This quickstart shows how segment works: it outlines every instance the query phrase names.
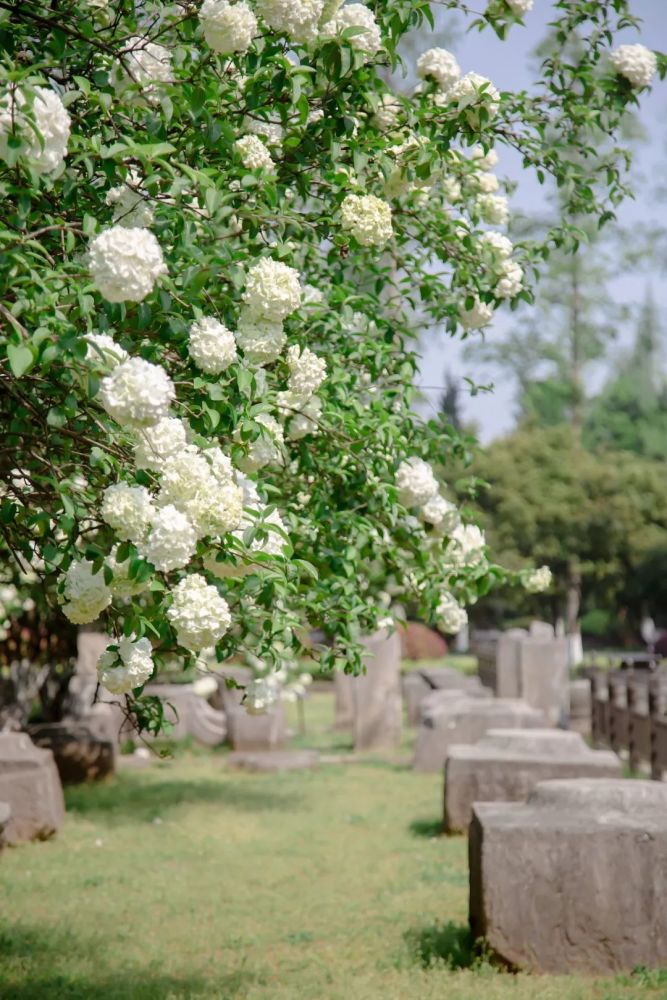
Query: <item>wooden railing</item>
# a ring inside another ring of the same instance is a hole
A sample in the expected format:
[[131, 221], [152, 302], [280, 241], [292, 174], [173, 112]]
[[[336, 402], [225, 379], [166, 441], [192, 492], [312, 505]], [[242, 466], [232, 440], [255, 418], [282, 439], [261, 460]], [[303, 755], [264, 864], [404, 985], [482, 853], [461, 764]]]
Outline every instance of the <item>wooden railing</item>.
[[654, 672], [639, 669], [603, 670], [594, 667], [586, 670], [592, 686], [592, 736], [595, 746], [608, 746], [616, 752], [627, 751], [631, 770], [638, 771], [643, 763], [649, 764], [652, 779], [661, 780], [667, 768], [667, 672], [663, 666]]

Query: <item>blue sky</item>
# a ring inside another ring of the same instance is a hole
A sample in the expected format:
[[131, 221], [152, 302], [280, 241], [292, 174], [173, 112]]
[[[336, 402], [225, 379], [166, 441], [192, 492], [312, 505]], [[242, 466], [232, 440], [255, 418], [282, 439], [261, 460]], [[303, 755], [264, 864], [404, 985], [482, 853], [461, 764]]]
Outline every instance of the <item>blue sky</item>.
[[[526, 17], [526, 27], [514, 27], [506, 42], [500, 42], [491, 31], [461, 35], [452, 47], [464, 72], [475, 71], [488, 76], [501, 91], [529, 88], [534, 79], [530, 54], [545, 35], [554, 10], [550, 0], [535, 0], [534, 8]], [[423, 357], [421, 385], [441, 386], [445, 367], [456, 376], [470, 375], [478, 382], [495, 381], [494, 393], [463, 397], [465, 419], [474, 420], [483, 443], [508, 431], [514, 423], [513, 386], [464, 359], [460, 343], [434, 331], [423, 338], [422, 347]], [[648, 139], [637, 147], [633, 171], [636, 200], [624, 202], [618, 213], [619, 222], [624, 225], [640, 222], [661, 222], [667, 226], [667, 203], [656, 202], [655, 189], [664, 179], [667, 150], [667, 83], [656, 82], [650, 93], [642, 95], [640, 114]], [[640, 41], [652, 48], [667, 52], [667, 0], [631, 0], [631, 10], [644, 21], [640, 31], [628, 30], [619, 36], [619, 43]], [[500, 161], [496, 172], [520, 184], [510, 200], [511, 207], [536, 212], [543, 206], [545, 193], [531, 176], [524, 172], [512, 153], [499, 148]], [[614, 284], [614, 296], [624, 302], [641, 301], [647, 281], [651, 281], [658, 309], [667, 312], [667, 293], [664, 280], [647, 273], [630, 275]], [[512, 323], [512, 314], [502, 308], [487, 335], [488, 340], [498, 335]], [[440, 394], [439, 388], [423, 388], [425, 400], [421, 408], [426, 415], [437, 404]], [[602, 378], [602, 371], [590, 375], [593, 380]]]

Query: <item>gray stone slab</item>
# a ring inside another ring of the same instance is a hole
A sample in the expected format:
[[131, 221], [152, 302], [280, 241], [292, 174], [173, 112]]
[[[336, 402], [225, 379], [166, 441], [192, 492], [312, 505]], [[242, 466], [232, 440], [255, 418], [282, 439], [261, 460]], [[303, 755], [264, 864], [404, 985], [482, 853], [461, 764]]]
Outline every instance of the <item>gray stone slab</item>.
[[591, 682], [586, 679], [578, 679], [569, 682], [569, 728], [585, 736], [590, 736], [592, 729], [592, 693]]
[[437, 772], [443, 768], [450, 746], [457, 743], [474, 743], [493, 728], [542, 728], [547, 724], [543, 713], [516, 699], [475, 698], [464, 692], [441, 691], [433, 694], [422, 702], [420, 724], [418, 728], [414, 764], [415, 770]]
[[539, 781], [561, 778], [617, 778], [622, 774], [621, 760], [612, 752], [591, 750], [577, 732], [550, 729], [498, 730], [490, 731], [474, 745], [454, 745], [450, 747], [445, 765], [444, 828], [448, 833], [467, 832], [472, 816], [473, 802], [524, 801]]
[[232, 752], [226, 759], [229, 766], [236, 768], [253, 772], [276, 772], [311, 769], [318, 767], [320, 762], [320, 753], [313, 750], [276, 750], [274, 751], [239, 752]]
[[493, 951], [511, 965], [538, 973], [614, 973], [640, 966], [665, 967], [667, 955], [667, 786], [658, 782], [612, 779], [553, 780], [538, 784], [525, 803], [475, 803], [470, 831], [470, 925], [475, 937], [484, 937]]
[[520, 642], [518, 650], [519, 676], [519, 696], [531, 706], [544, 712], [550, 723], [554, 725], [566, 722], [569, 712], [569, 685], [568, 644], [565, 638], [544, 637], [539, 633], [528, 636]]
[[63, 784], [73, 784], [101, 780], [115, 772], [116, 742], [107, 735], [79, 722], [64, 721], [60, 723], [32, 724], [27, 727], [31, 738], [37, 746], [52, 752], [54, 760]]
[[226, 740], [228, 724], [226, 712], [212, 708], [207, 701], [195, 692], [191, 684], [149, 684], [145, 690], [146, 694], [159, 696], [165, 704], [165, 718], [173, 725], [167, 737], [176, 741], [190, 738], [201, 745], [216, 746], [221, 744]]
[[274, 751], [280, 748], [284, 744], [286, 737], [283, 708], [280, 704], [264, 713], [255, 715], [247, 713], [245, 708], [241, 706], [232, 709], [227, 713], [228, 731], [229, 740], [234, 750], [239, 751], [259, 751], [266, 750]]
[[51, 751], [37, 748], [26, 733], [0, 733], [0, 799], [11, 807], [11, 815], [2, 835], [8, 844], [14, 844], [34, 839], [45, 839], [53, 835], [61, 826], [64, 820], [65, 806], [60, 778]]
[[335, 712], [334, 723], [334, 728], [338, 730], [345, 730], [352, 729], [354, 718], [354, 687], [356, 679], [353, 675], [346, 674], [341, 670], [335, 669], [334, 674]]
[[367, 651], [364, 657], [365, 673], [354, 679], [353, 688], [354, 717], [353, 722], [354, 750], [382, 749], [394, 748], [400, 745], [402, 716], [401, 681], [400, 667], [401, 661], [401, 651], [400, 638], [397, 632], [389, 634], [385, 629], [361, 640]]
[[0, 801], [0, 849], [5, 846], [6, 840], [5, 842], [4, 832], [9, 823], [11, 816], [11, 807], [8, 802]]

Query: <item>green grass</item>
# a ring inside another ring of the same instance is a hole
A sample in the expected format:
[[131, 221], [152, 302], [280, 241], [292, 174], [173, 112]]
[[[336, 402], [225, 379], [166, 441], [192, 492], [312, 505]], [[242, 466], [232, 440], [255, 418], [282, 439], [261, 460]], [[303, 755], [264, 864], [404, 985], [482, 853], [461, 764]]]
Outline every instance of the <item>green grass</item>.
[[[475, 953], [466, 928], [467, 899], [466, 840], [438, 837], [441, 785], [438, 776], [416, 774], [391, 761], [325, 765], [319, 771], [274, 775], [249, 775], [225, 770], [225, 753], [183, 755], [141, 771], [124, 771], [109, 784], [69, 789], [67, 825], [54, 840], [5, 851], [0, 860], [0, 997], [4, 1000], [184, 1000], [189, 997], [216, 1000], [583, 1000], [629, 1000], [667, 996], [665, 974], [646, 972], [608, 980], [519, 976], [497, 970]], [[332, 748], [330, 695], [315, 695], [307, 708], [307, 737], [301, 740]], [[347, 749], [347, 736], [334, 735], [336, 749]]]

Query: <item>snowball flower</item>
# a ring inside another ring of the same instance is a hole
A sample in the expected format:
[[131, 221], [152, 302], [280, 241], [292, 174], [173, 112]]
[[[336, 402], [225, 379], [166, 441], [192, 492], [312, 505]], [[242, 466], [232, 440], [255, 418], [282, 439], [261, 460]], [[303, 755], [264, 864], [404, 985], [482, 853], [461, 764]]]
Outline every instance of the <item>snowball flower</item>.
[[124, 636], [116, 646], [110, 645], [100, 657], [97, 666], [98, 677], [100, 684], [113, 694], [125, 694], [146, 683], [154, 671], [151, 642], [146, 638], [135, 639]]
[[349, 231], [362, 246], [381, 246], [389, 240], [393, 234], [392, 221], [392, 211], [390, 205], [385, 201], [373, 195], [347, 195], [343, 201], [341, 207], [342, 225], [343, 229]]
[[182, 420], [169, 416], [165, 416], [149, 427], [143, 429], [138, 432], [138, 440], [135, 446], [135, 464], [137, 469], [148, 469], [159, 471], [163, 468], [165, 460], [185, 447], [187, 439], [186, 427]]
[[459, 521], [458, 511], [455, 505], [441, 496], [440, 494], [436, 494], [421, 507], [421, 515], [423, 520], [431, 524], [437, 529], [439, 533], [449, 533], [458, 525]]
[[326, 39], [337, 38], [347, 29], [359, 29], [356, 34], [347, 39], [348, 43], [354, 48], [365, 53], [370, 57], [374, 55], [380, 48], [382, 43], [380, 31], [373, 12], [363, 4], [353, 3], [341, 7], [335, 15], [322, 27], [322, 37]]
[[108, 414], [121, 425], [138, 428], [152, 426], [165, 416], [175, 395], [174, 386], [164, 369], [141, 358], [131, 357], [116, 366], [114, 370], [101, 381], [99, 396], [101, 404]]
[[282, 143], [284, 132], [282, 127], [279, 123], [246, 117], [244, 120], [244, 127], [248, 132], [261, 137], [265, 144], [280, 147]]
[[476, 207], [483, 221], [491, 225], [504, 225], [508, 222], [509, 216], [509, 208], [507, 199], [504, 195], [482, 194], [476, 200]]
[[[237, 485], [233, 483], [222, 460], [226, 456], [213, 456], [211, 461], [195, 446], [190, 445], [164, 462], [158, 503], [162, 506], [171, 504], [187, 516], [199, 537], [222, 534], [236, 528], [241, 522], [243, 511], [243, 494]], [[216, 478], [213, 469], [219, 470], [220, 476]]]
[[302, 349], [297, 346], [291, 346], [287, 353], [287, 361], [290, 371], [288, 382], [289, 390], [299, 396], [307, 398], [316, 392], [326, 377], [326, 365], [325, 361], [307, 348]]
[[460, 524], [452, 531], [449, 545], [447, 546], [446, 555], [449, 561], [455, 566], [474, 566], [484, 561], [486, 543], [484, 534], [478, 526], [470, 524], [466, 525]]
[[286, 342], [286, 336], [282, 323], [258, 318], [252, 313], [247, 310], [243, 310], [239, 318], [235, 335], [237, 344], [243, 352], [247, 360], [254, 364], [262, 365], [271, 363], [279, 357]]
[[481, 329], [488, 325], [492, 321], [494, 312], [493, 307], [476, 297], [473, 306], [469, 309], [462, 308], [459, 313], [459, 320], [460, 324], [464, 330]]
[[320, 415], [322, 407], [322, 402], [318, 397], [312, 396], [304, 402], [300, 402], [296, 403], [294, 408], [298, 411], [289, 422], [288, 429], [288, 436], [290, 440], [299, 440], [305, 436], [311, 434], [316, 434], [319, 430], [318, 419]]
[[298, 272], [292, 267], [268, 257], [263, 257], [249, 269], [242, 299], [251, 314], [276, 323], [282, 321], [297, 309], [301, 303], [302, 291]]
[[512, 298], [519, 294], [523, 286], [523, 269], [516, 263], [512, 261], [507, 261], [503, 264], [500, 274], [499, 280], [494, 290], [497, 297], [502, 298]]
[[154, 101], [158, 85], [173, 82], [173, 72], [171, 55], [167, 48], [135, 35], [128, 39], [122, 52], [123, 58], [120, 68], [120, 79], [122, 84], [135, 83], [139, 84], [149, 99]]
[[482, 172], [473, 176], [474, 186], [479, 192], [486, 194], [491, 194], [497, 191], [499, 187], [499, 181], [495, 174], [488, 172]]
[[93, 573], [93, 564], [90, 560], [84, 559], [79, 561], [71, 563], [63, 577], [64, 614], [71, 622], [78, 625], [87, 624], [98, 618], [101, 613], [111, 602], [112, 596], [111, 591], [106, 584], [102, 570]]
[[154, 222], [154, 213], [140, 189], [141, 181], [136, 171], [131, 171], [124, 183], [109, 190], [105, 199], [106, 204], [113, 208], [113, 222], [126, 228], [149, 227]]
[[492, 118], [498, 113], [500, 97], [499, 92], [487, 78], [475, 73], [469, 73], [464, 76], [447, 91], [447, 99], [449, 103], [457, 103], [459, 111], [468, 111], [467, 120], [470, 127], [478, 129], [481, 125], [478, 108], [483, 105], [488, 115], [488, 119]]
[[120, 539], [138, 542], [146, 536], [155, 511], [150, 493], [144, 486], [132, 486], [125, 482], [120, 482], [107, 488], [104, 492], [100, 510], [102, 519], [111, 527]]
[[430, 465], [426, 462], [416, 457], [412, 457], [400, 463], [396, 475], [396, 482], [399, 492], [399, 498], [406, 507], [421, 506], [431, 500], [438, 491], [438, 485]]
[[643, 88], [649, 86], [657, 68], [657, 60], [653, 51], [640, 44], [622, 45], [610, 53], [610, 60], [615, 71], [627, 79], [634, 88]]
[[51, 89], [37, 86], [33, 89], [34, 97], [31, 112], [32, 121], [18, 111], [27, 104], [24, 93], [17, 89], [5, 95], [0, 103], [0, 156], [6, 155], [9, 134], [12, 128], [12, 120], [27, 143], [25, 152], [35, 170], [41, 174], [54, 173], [62, 168], [66, 156], [71, 127], [71, 119], [59, 95]]
[[455, 84], [460, 78], [460, 69], [455, 56], [445, 49], [436, 47], [426, 51], [419, 56], [416, 66], [417, 75], [423, 79], [434, 79], [440, 88], [447, 90]]
[[252, 472], [268, 465], [282, 465], [283, 457], [282, 447], [284, 440], [282, 428], [278, 422], [271, 416], [265, 413], [260, 413], [254, 418], [256, 423], [260, 425], [262, 430], [259, 436], [253, 441], [247, 444], [247, 452], [241, 466], [244, 472]]
[[256, 0], [256, 10], [273, 31], [283, 34], [294, 41], [302, 43], [314, 42], [317, 38], [318, 24], [324, 8], [324, 0]]
[[467, 613], [450, 593], [443, 593], [436, 610], [436, 615], [440, 626], [445, 633], [452, 635], [457, 634], [467, 624], [468, 618]]
[[259, 715], [264, 714], [275, 705], [278, 700], [280, 692], [279, 685], [266, 679], [254, 679], [246, 686], [242, 704], [248, 714], [253, 715]]
[[490, 171], [498, 164], [498, 155], [494, 149], [490, 149], [486, 154], [481, 146], [477, 145], [473, 147], [471, 156], [476, 166], [483, 171]]
[[531, 10], [533, 6], [533, 0], [505, 0], [507, 5], [515, 15], [521, 17]]
[[259, 137], [253, 134], [248, 134], [235, 141], [234, 148], [237, 152], [244, 167], [249, 170], [263, 169], [268, 171], [272, 171], [276, 168], [270, 153], [265, 145]]
[[129, 228], [118, 224], [103, 231], [92, 240], [89, 249], [89, 267], [94, 284], [106, 300], [113, 303], [126, 302], [140, 302], [151, 292], [157, 279], [167, 271], [160, 246], [155, 236], [147, 228]]
[[383, 93], [380, 103], [372, 118], [373, 125], [379, 130], [383, 131], [389, 129], [394, 125], [401, 110], [401, 104], [392, 93]]
[[101, 333], [88, 333], [84, 338], [88, 344], [85, 360], [87, 364], [99, 369], [112, 369], [122, 362], [128, 359], [129, 355], [110, 335]]
[[257, 20], [249, 5], [242, 0], [233, 4], [225, 0], [204, 0], [199, 12], [199, 20], [202, 26], [205, 40], [211, 49], [218, 54], [227, 55], [237, 52], [243, 53], [248, 50], [257, 31]]
[[480, 238], [480, 248], [483, 254], [487, 254], [495, 263], [502, 263], [510, 257], [514, 249], [510, 240], [502, 234], [495, 231], [489, 231], [482, 234]]
[[237, 360], [236, 344], [233, 335], [224, 325], [214, 318], [210, 317], [203, 317], [193, 323], [190, 329], [188, 351], [195, 364], [203, 371], [209, 374], [219, 374]]
[[539, 593], [545, 591], [550, 587], [552, 580], [552, 572], [548, 566], [544, 565], [540, 567], [527, 572], [523, 576], [523, 584], [526, 590], [530, 593]]
[[167, 505], [158, 511], [153, 520], [151, 530], [146, 542], [142, 547], [142, 554], [158, 571], [167, 572], [185, 567], [195, 553], [197, 539], [195, 529], [186, 515], [172, 505]]
[[113, 578], [109, 586], [113, 596], [126, 599], [136, 595], [148, 588], [150, 581], [146, 579], [141, 581], [130, 578], [129, 573], [131, 561], [129, 557], [122, 562], [118, 562], [117, 557], [118, 547], [116, 544], [112, 549], [106, 560], [106, 564], [113, 574]]
[[175, 630], [179, 644], [192, 652], [197, 652], [215, 645], [231, 626], [231, 616], [227, 602], [219, 594], [215, 587], [208, 584], [202, 574], [191, 574], [180, 581], [174, 589], [172, 605], [167, 612], [167, 617]]

